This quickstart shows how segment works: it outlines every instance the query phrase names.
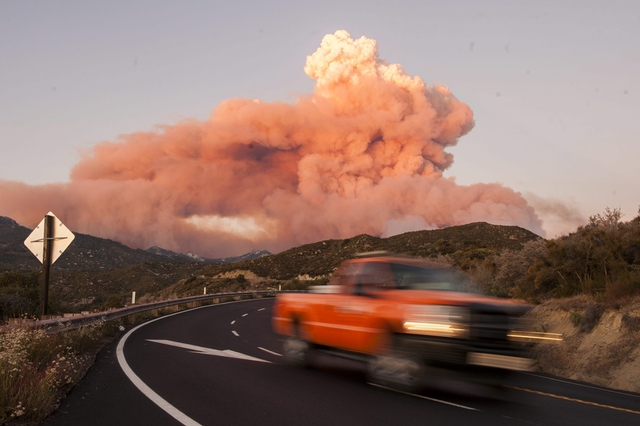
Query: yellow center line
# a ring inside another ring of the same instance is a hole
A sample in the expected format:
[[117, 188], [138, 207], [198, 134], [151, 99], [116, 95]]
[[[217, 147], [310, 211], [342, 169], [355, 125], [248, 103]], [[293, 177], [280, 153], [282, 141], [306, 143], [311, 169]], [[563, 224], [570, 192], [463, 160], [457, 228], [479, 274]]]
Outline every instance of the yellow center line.
[[529, 389], [511, 386], [508, 386], [509, 388], [522, 391], [540, 395], [546, 396], [563, 400], [575, 402], [583, 404], [588, 405], [620, 411], [635, 414], [640, 414], [640, 411], [637, 411], [629, 409], [592, 402], [568, 397]]

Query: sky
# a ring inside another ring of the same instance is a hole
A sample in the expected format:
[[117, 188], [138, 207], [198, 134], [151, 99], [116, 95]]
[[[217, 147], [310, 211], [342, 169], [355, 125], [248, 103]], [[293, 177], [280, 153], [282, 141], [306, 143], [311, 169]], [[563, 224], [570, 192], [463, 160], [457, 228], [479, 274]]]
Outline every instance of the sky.
[[[95, 149], [108, 141], [123, 152], [108, 164], [147, 156], [134, 147], [133, 134], [146, 133], [163, 134], [188, 122], [207, 123], [230, 99], [260, 100], [266, 111], [274, 105], [295, 104], [322, 91], [322, 85], [306, 72], [308, 57], [319, 49], [325, 36], [344, 30], [354, 39], [375, 40], [379, 59], [402, 67], [404, 75], [421, 79], [428, 88], [445, 87], [473, 112], [472, 122], [441, 149], [454, 156], [441, 164], [441, 177], [463, 188], [497, 184], [525, 212], [512, 222], [549, 238], [568, 233], [605, 208], [620, 208], [626, 221], [636, 216], [640, 205], [639, 131], [640, 91], [640, 3], [636, 1], [327, 1], [317, 2], [279, 1], [112, 1], [108, 2], [4, 0], [0, 4], [0, 212], [31, 228], [49, 209], [46, 203], [19, 202], [15, 192], [42, 197], [77, 198], [78, 180], [112, 178], [87, 171], [105, 166]], [[266, 238], [248, 238], [241, 244], [215, 233], [204, 235], [222, 241], [213, 246], [184, 243], [194, 230], [169, 238], [125, 238], [137, 221], [124, 227], [100, 218], [95, 225], [69, 211], [88, 207], [78, 201], [70, 205], [58, 200], [50, 204], [63, 211], [54, 213], [86, 233], [112, 238], [144, 248], [155, 241], [177, 250], [194, 250], [206, 255], [237, 254], [262, 243], [273, 251], [316, 238], [342, 237], [350, 231], [336, 225], [339, 215], [325, 221], [334, 232], [310, 232], [299, 240], [291, 236], [300, 229], [277, 230], [285, 242], [277, 245]], [[179, 215], [199, 230], [225, 227], [256, 234], [271, 233], [268, 224], [277, 219], [312, 226], [302, 219], [274, 213], [263, 193], [262, 209], [221, 206], [219, 199], [189, 209], [182, 205]], [[383, 234], [459, 223], [462, 219], [435, 219], [406, 207], [400, 217], [391, 212], [372, 233]], [[484, 220], [508, 225], [506, 216], [488, 216]], [[93, 216], [116, 214], [112, 208], [91, 210]], [[287, 164], [300, 173], [305, 162]], [[275, 172], [275, 168], [263, 170], [262, 181]], [[306, 194], [299, 186], [290, 191]], [[423, 169], [410, 173], [426, 175]]]

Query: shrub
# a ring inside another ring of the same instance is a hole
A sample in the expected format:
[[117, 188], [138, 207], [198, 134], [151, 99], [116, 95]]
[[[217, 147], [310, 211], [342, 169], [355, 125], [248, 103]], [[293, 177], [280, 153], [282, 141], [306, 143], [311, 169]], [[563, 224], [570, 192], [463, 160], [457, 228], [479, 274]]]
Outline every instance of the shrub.
[[282, 290], [307, 290], [310, 285], [315, 285], [313, 281], [305, 281], [297, 279], [293, 279], [286, 282], [282, 285]]
[[31, 317], [38, 315], [39, 311], [39, 302], [40, 272], [27, 273], [7, 271], [0, 273], [0, 319], [23, 317], [25, 315]]
[[622, 328], [626, 329], [633, 332], [640, 331], [640, 317], [631, 316], [627, 314], [624, 314], [621, 321]]
[[546, 242], [541, 239], [525, 243], [522, 249], [518, 251], [507, 250], [495, 258], [494, 262], [496, 267], [495, 285], [501, 294], [530, 298], [533, 294], [536, 287], [531, 288], [528, 284], [528, 272], [536, 262], [542, 262], [547, 253]]
[[48, 334], [42, 329], [17, 328], [0, 334], [0, 423], [17, 420], [37, 422], [42, 420], [52, 412], [57, 402], [72, 385], [77, 382], [84, 373], [84, 367], [92, 357], [87, 351], [96, 347], [103, 341], [104, 337], [114, 335], [119, 325], [116, 321], [106, 324], [99, 324], [81, 327], [64, 333]]
[[582, 314], [579, 312], [575, 311], [571, 311], [569, 316], [570, 318], [570, 320], [574, 326], [575, 327], [577, 327], [579, 325], [582, 318]]

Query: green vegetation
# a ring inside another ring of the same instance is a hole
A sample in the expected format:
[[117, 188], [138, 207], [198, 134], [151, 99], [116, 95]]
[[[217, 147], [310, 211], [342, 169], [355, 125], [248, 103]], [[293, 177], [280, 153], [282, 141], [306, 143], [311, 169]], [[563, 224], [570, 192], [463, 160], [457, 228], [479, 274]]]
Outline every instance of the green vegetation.
[[590, 217], [588, 224], [579, 228], [571, 234], [547, 241], [539, 240], [526, 243], [521, 250], [508, 250], [466, 267], [467, 271], [477, 279], [489, 293], [500, 296], [522, 298], [535, 302], [555, 297], [567, 297], [580, 294], [590, 295], [605, 303], [615, 304], [629, 296], [640, 293], [640, 215], [628, 222], [622, 222], [620, 210], [607, 208], [604, 213]]
[[0, 275], [0, 318], [5, 318], [34, 317], [38, 315], [39, 309], [39, 292], [40, 284], [39, 273], [3, 272]]
[[324, 285], [328, 284], [329, 280], [328, 278], [322, 278], [311, 280], [302, 280], [295, 278], [296, 279], [289, 280], [282, 284], [282, 290], [287, 291], [291, 291], [308, 290], [310, 286], [315, 286]]
[[480, 222], [442, 229], [410, 232], [386, 238], [373, 237], [365, 234], [342, 240], [327, 240], [296, 247], [280, 253], [251, 260], [222, 265], [204, 267], [201, 272], [204, 276], [214, 276], [240, 270], [248, 270], [258, 276], [285, 282], [305, 275], [312, 277], [328, 277], [342, 261], [353, 257], [356, 253], [382, 250], [403, 255], [434, 259], [443, 259], [465, 270], [470, 269], [480, 261], [506, 250], [520, 250], [527, 241], [545, 241], [531, 232], [515, 226], [501, 226]]
[[578, 327], [580, 323], [582, 316], [583, 315], [579, 312], [575, 311], [571, 311], [570, 314], [570, 320], [575, 327]]

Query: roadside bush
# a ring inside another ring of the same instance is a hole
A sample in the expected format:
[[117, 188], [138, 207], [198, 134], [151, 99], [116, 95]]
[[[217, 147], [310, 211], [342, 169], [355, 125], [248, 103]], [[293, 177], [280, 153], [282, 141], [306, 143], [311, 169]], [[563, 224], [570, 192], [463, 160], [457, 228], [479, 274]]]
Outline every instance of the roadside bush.
[[42, 329], [17, 328], [0, 334], [0, 424], [10, 421], [35, 422], [43, 420], [54, 410], [59, 399], [81, 378], [93, 357], [89, 350], [98, 347], [105, 337], [115, 335], [118, 325], [116, 321], [105, 324], [97, 324], [62, 333], [48, 334]]
[[578, 294], [587, 294], [595, 296], [609, 304], [615, 304], [617, 299], [622, 299], [640, 292], [640, 268], [634, 263], [640, 260], [640, 215], [629, 222], [622, 222], [620, 209], [612, 209], [606, 208], [604, 213], [591, 216], [588, 224], [578, 228], [575, 232], [546, 243], [546, 252], [538, 256], [526, 272], [525, 287], [530, 293], [539, 296], [567, 297]]
[[282, 285], [282, 290], [306, 290], [312, 285], [319, 285], [313, 281], [294, 279], [293, 279], [286, 282]]
[[580, 324], [582, 317], [582, 313], [575, 311], [571, 311], [569, 316], [571, 323], [575, 326], [573, 327], [578, 327]]
[[534, 295], [535, 285], [532, 289], [528, 284], [528, 273], [531, 267], [538, 262], [543, 262], [547, 253], [547, 246], [545, 241], [541, 239], [525, 243], [522, 249], [518, 251], [508, 250], [505, 251], [494, 259], [496, 270], [495, 283], [496, 291], [507, 296], [531, 299]]
[[495, 279], [495, 272], [491, 262], [486, 261], [484, 262], [480, 262], [474, 265], [474, 267], [469, 269], [467, 273], [472, 280], [476, 283], [483, 292], [498, 297], [508, 297], [508, 292], [498, 284]]
[[0, 273], [0, 319], [26, 317], [34, 317], [38, 315], [39, 311], [39, 300], [40, 272], [27, 273], [7, 271]]
[[621, 321], [621, 326], [625, 329], [634, 332], [640, 331], [640, 317], [631, 316], [627, 314], [624, 314]]
[[120, 308], [124, 306], [126, 300], [124, 296], [114, 294], [109, 296], [108, 297], [104, 305], [104, 308]]

